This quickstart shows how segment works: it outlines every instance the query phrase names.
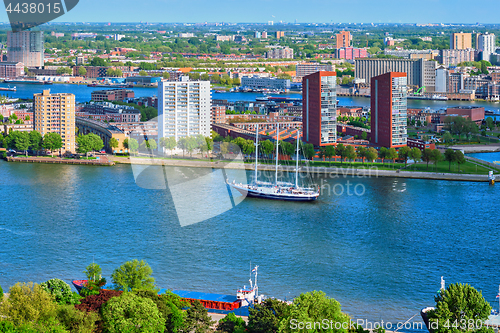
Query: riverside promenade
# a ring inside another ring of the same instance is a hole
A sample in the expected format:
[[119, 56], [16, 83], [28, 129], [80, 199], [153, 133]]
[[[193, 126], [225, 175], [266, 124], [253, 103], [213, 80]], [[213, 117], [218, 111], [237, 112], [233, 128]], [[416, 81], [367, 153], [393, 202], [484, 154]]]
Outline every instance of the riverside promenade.
[[[329, 167], [311, 167], [301, 166], [298, 172], [305, 173], [309, 173], [313, 175], [321, 175], [333, 178], [345, 177], [349, 176], [361, 178], [393, 177], [398, 178], [425, 179], [460, 181], [483, 182], [489, 182], [488, 175], [457, 174], [451, 173], [420, 172], [401, 170], [380, 170], [374, 167], [372, 168], [361, 169], [349, 167], [345, 168]], [[255, 170], [254, 164], [246, 164], [241, 161], [223, 161], [183, 160], [171, 159], [139, 157], [124, 157], [110, 156], [111, 160], [117, 163], [144, 165], [157, 165], [187, 167], [212, 168], [219, 169], [223, 168], [228, 169]], [[263, 171], [274, 171], [276, 166], [268, 164], [259, 164], [258, 170]], [[285, 166], [279, 165], [280, 171], [291, 172], [295, 172], [295, 166]]]
[[99, 159], [90, 160], [80, 159], [68, 159], [56, 157], [50, 158], [52, 157], [38, 157], [34, 156], [24, 157], [12, 157], [10, 156], [6, 158], [8, 162], [34, 163], [62, 164], [85, 165], [108, 166], [112, 166], [116, 163], [110, 160], [109, 160], [107, 156], [99, 156]]

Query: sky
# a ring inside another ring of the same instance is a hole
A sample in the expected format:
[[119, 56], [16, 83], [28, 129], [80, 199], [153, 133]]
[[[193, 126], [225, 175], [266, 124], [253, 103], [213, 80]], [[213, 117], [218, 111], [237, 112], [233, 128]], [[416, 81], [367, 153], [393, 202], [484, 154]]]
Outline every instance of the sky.
[[[474, 23], [500, 23], [500, 0], [483, 0], [479, 2], [467, 0], [314, 0], [155, 0], [81, 0], [73, 10], [57, 19], [56, 22], [159, 22], [163, 23], [186, 22], [221, 22], [266, 23], [270, 21], [278, 22], [319, 23]], [[1, 11], [0, 21], [8, 22], [6, 11]]]

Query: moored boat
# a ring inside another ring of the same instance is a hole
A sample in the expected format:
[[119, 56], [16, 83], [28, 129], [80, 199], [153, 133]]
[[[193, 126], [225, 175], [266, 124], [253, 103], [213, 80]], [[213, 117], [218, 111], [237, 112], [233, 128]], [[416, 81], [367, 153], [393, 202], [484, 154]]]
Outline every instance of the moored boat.
[[[258, 294], [257, 278], [258, 270], [258, 266], [256, 266], [251, 272], [251, 276], [254, 275], [254, 282], [250, 277], [250, 287], [245, 286], [242, 288], [237, 290], [236, 295], [232, 295], [218, 294], [194, 291], [180, 290], [171, 290], [171, 292], [190, 302], [198, 301], [210, 312], [224, 313], [233, 312], [242, 315], [248, 315], [248, 307], [253, 304], [262, 302], [265, 298], [264, 296]], [[83, 289], [89, 280], [73, 280], [72, 283], [79, 293]], [[103, 287], [103, 289], [114, 289], [114, 285], [108, 284]], [[158, 294], [160, 295], [166, 293], [168, 289], [161, 289]]]
[[319, 189], [299, 186], [298, 182], [299, 158], [299, 130], [297, 133], [296, 144], [297, 142], [296, 153], [295, 184], [289, 183], [278, 182], [278, 161], [279, 155], [278, 151], [279, 137], [279, 123], [277, 127], [276, 152], [275, 183], [263, 183], [258, 181], [258, 125], [256, 131], [256, 139], [255, 144], [256, 148], [255, 171], [254, 182], [251, 184], [245, 184], [233, 182], [226, 180], [227, 185], [235, 189], [242, 194], [249, 197], [266, 199], [290, 201], [314, 201], [320, 196]]

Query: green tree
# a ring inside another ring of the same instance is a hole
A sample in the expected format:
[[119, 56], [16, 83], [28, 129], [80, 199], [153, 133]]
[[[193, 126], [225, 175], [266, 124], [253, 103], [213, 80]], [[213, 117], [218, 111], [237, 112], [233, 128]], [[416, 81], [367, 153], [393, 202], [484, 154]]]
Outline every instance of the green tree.
[[253, 141], [251, 140], [246, 140], [246, 141], [243, 147], [243, 151], [245, 154], [250, 155], [254, 153], [255, 151], [255, 145]]
[[87, 72], [86, 68], [82, 66], [81, 65], [78, 69], [78, 74], [81, 76], [86, 76]]
[[34, 130], [29, 133], [30, 147], [32, 150], [38, 152], [42, 147], [42, 140], [43, 140], [41, 135], [38, 131]]
[[346, 158], [350, 160], [351, 162], [356, 160], [355, 159], [357, 158], [357, 154], [355, 149], [354, 146], [350, 145], [349, 145], [347, 146], [346, 147]]
[[118, 140], [116, 138], [112, 137], [109, 141], [109, 145], [112, 149], [111, 148], [113, 155], [116, 149], [117, 147], [118, 149], [119, 144]]
[[363, 131], [361, 135], [361, 137], [363, 140], [367, 140], [368, 134], [367, 136], [367, 132]]
[[162, 75], [163, 78], [166, 79], [170, 79], [170, 73], [166, 71], [164, 71]]
[[[489, 317], [491, 310], [491, 306], [484, 298], [482, 294], [473, 287], [467, 284], [457, 284], [449, 284], [446, 290], [441, 290], [435, 298], [436, 306], [434, 310], [428, 312], [429, 321], [433, 331], [437, 333], [481, 332], [484, 333], [489, 332], [493, 332], [493, 328], [487, 328], [481, 324]], [[472, 322], [474, 328], [470, 329], [468, 324]], [[463, 323], [466, 323], [465, 328], [462, 329]]]
[[330, 146], [326, 146], [324, 153], [325, 157], [329, 158], [329, 163], [331, 166], [331, 158], [335, 156], [336, 152], [335, 146], [331, 145]]
[[140, 70], [139, 72], [139, 76], [147, 76], [147, 72], [143, 70]]
[[407, 165], [407, 161], [409, 156], [410, 151], [411, 151], [409, 147], [405, 146], [404, 146], [399, 149], [398, 154], [399, 159], [404, 160], [405, 165], [405, 169]]
[[376, 149], [372, 147], [371, 147], [366, 150], [365, 156], [367, 160], [371, 161], [371, 163], [378, 157], [378, 153]]
[[127, 150], [129, 149], [129, 138], [125, 138], [122, 144], [124, 149]]
[[57, 150], [62, 148], [62, 140], [61, 136], [57, 133], [46, 133], [43, 139], [42, 145], [43, 149], [53, 152]]
[[394, 166], [395, 159], [397, 159], [399, 155], [395, 148], [389, 148], [387, 151], [387, 158], [392, 160], [393, 162], [393, 168]]
[[80, 289], [80, 295], [85, 297], [91, 295], [98, 295], [102, 289], [102, 288], [106, 283], [106, 279], [101, 276], [101, 269], [99, 265], [95, 263], [90, 263], [86, 268], [84, 272], [87, 277], [87, 283], [85, 284], [85, 288]]
[[47, 292], [54, 297], [55, 301], [59, 304], [63, 305], [68, 304], [77, 304], [81, 298], [77, 293], [71, 291], [71, 287], [65, 282], [59, 279], [52, 279], [40, 284], [40, 286]]
[[486, 75], [489, 74], [487, 67], [488, 67], [487, 62], [485, 61], [481, 61], [481, 69], [480, 67], [481, 73]]
[[18, 131], [11, 133], [11, 135], [15, 133], [17, 134], [15, 137], [15, 144], [16, 150], [25, 152], [26, 156], [28, 155], [27, 152], [30, 146], [30, 140], [29, 133], [27, 132], [16, 132]]
[[[289, 310], [290, 314], [286, 320], [282, 320], [280, 325], [281, 329], [280, 332], [297, 332], [297, 327], [294, 328], [294, 322], [310, 323], [321, 322], [327, 317], [329, 322], [338, 323], [339, 327], [349, 327], [350, 321], [349, 316], [341, 311], [341, 306], [339, 302], [332, 298], [327, 297], [325, 293], [321, 291], [314, 291], [302, 294], [294, 300], [292, 305]], [[322, 332], [347, 332], [347, 329], [333, 329], [319, 330]], [[304, 331], [312, 332], [316, 329], [306, 329]]]
[[388, 149], [385, 147], [381, 147], [378, 153], [379, 158], [382, 159], [383, 165], [385, 162], [386, 157], [387, 159]]
[[443, 160], [443, 154], [437, 149], [433, 149], [432, 152], [431, 159], [434, 163], [435, 167], [435, 170], [437, 170], [437, 164], [438, 162]]
[[90, 65], [93, 66], [107, 66], [107, 64], [105, 60], [101, 58], [97, 57], [95, 57], [91, 60]]
[[172, 151], [177, 145], [177, 141], [176, 143], [175, 137], [169, 137], [167, 138], [162, 138], [163, 140], [163, 148], [164, 148], [171, 151], [171, 155], [172, 155]]
[[185, 331], [190, 332], [200, 333], [211, 332], [210, 327], [215, 323], [211, 319], [206, 308], [198, 301], [194, 301], [186, 312], [185, 323]]
[[6, 317], [16, 326], [28, 325], [32, 327], [48, 322], [53, 322], [56, 317], [57, 304], [53, 301], [52, 296], [43, 289], [40, 285], [30, 282], [28, 283], [17, 283], [9, 289], [9, 297], [5, 299], [0, 306], [0, 314]]
[[131, 289], [146, 290], [156, 290], [155, 281], [151, 275], [152, 271], [151, 267], [147, 263], [142, 260], [140, 261], [134, 258], [134, 260], [126, 262], [113, 272], [112, 277], [113, 282], [115, 285], [117, 290], [122, 290], [126, 291]]
[[163, 318], [155, 303], [151, 299], [140, 297], [132, 293], [125, 293], [118, 297], [114, 297], [107, 301], [102, 310], [102, 315], [104, 326], [109, 333], [120, 333], [124, 332], [135, 333], [141, 333], [146, 332], [150, 333], [165, 332], [165, 318]]
[[487, 117], [485, 120], [486, 125], [490, 130], [494, 129], [495, 125], [494, 127], [494, 121], [492, 117]]
[[443, 135], [442, 140], [443, 138], [443, 142], [447, 145], [445, 146], [449, 146], [451, 145], [453, 141], [453, 137], [451, 133], [448, 131], [446, 131]]
[[151, 154], [152, 152], [152, 151], [157, 149], [157, 144], [155, 140], [154, 139], [150, 139], [148, 140], [144, 140], [140, 145], [143, 150], [148, 150]]
[[129, 138], [127, 142], [128, 143], [127, 145], [130, 151], [130, 152], [134, 153], [138, 153], [137, 152], [139, 148], [139, 144], [137, 140], [133, 138]]
[[103, 148], [104, 144], [102, 140], [98, 135], [91, 133], [90, 134], [84, 135], [80, 135], [76, 138], [77, 148], [77, 152], [81, 154], [87, 154], [88, 152], [95, 151], [99, 151]]
[[57, 310], [57, 318], [58, 320], [66, 330], [72, 333], [84, 333], [93, 332], [96, 328], [96, 323], [99, 319], [99, 315], [97, 313], [90, 311], [81, 311], [77, 309], [71, 305], [66, 305], [62, 306], [59, 306]]
[[192, 158], [192, 154], [194, 150], [198, 148], [198, 143], [196, 139], [196, 137], [190, 136], [186, 138], [186, 150], [190, 153], [190, 157]]
[[303, 154], [305, 158], [309, 160], [313, 158], [314, 157], [316, 153], [312, 144], [303, 144]]
[[409, 158], [411, 158], [414, 162], [415, 165], [420, 159], [422, 154], [422, 151], [420, 149], [416, 148], [412, 148], [409, 153]]
[[449, 163], [449, 171], [451, 171], [451, 163], [455, 162], [457, 157], [454, 150], [452, 149], [446, 149], [444, 156], [445, 161], [448, 161]]
[[433, 151], [432, 149], [425, 148], [423, 152], [421, 157], [422, 161], [426, 162], [427, 164], [427, 169], [428, 171], [429, 162], [432, 161]]
[[245, 322], [241, 317], [236, 317], [235, 313], [228, 313], [224, 318], [220, 319], [217, 326], [217, 330], [218, 332], [227, 333], [234, 333], [245, 332], [246, 327], [246, 323]]
[[269, 156], [274, 150], [274, 146], [272, 142], [268, 139], [259, 143], [261, 144], [259, 145], [261, 152], [265, 155]]
[[341, 159], [341, 164], [342, 164], [345, 157], [347, 157], [347, 150], [345, 146], [341, 143], [339, 143], [336, 147], [336, 155], [340, 157]]
[[275, 333], [279, 332], [281, 322], [290, 316], [290, 307], [287, 303], [274, 299], [267, 299], [260, 304], [255, 304], [254, 308], [249, 308], [248, 327], [248, 331], [251, 333]]
[[455, 150], [456, 159], [455, 159], [458, 165], [458, 170], [460, 173], [460, 164], [464, 164], [466, 161], [466, 159], [464, 155], [461, 151], [457, 150], [456, 152]]
[[295, 149], [294, 145], [292, 143], [285, 141], [281, 141], [280, 144], [282, 153], [285, 155], [290, 157], [294, 155]]

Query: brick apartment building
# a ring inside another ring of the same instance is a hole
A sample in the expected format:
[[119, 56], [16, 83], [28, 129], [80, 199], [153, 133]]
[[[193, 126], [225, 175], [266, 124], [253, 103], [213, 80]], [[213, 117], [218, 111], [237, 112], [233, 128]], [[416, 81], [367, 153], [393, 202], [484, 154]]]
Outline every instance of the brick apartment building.
[[114, 89], [110, 90], [105, 90], [93, 91], [91, 94], [91, 100], [96, 101], [123, 101], [130, 98], [134, 98], [135, 94], [133, 90], [123, 89]]
[[371, 79], [371, 142], [376, 145], [389, 148], [407, 146], [407, 74], [400, 72], [389, 72], [372, 78]]

